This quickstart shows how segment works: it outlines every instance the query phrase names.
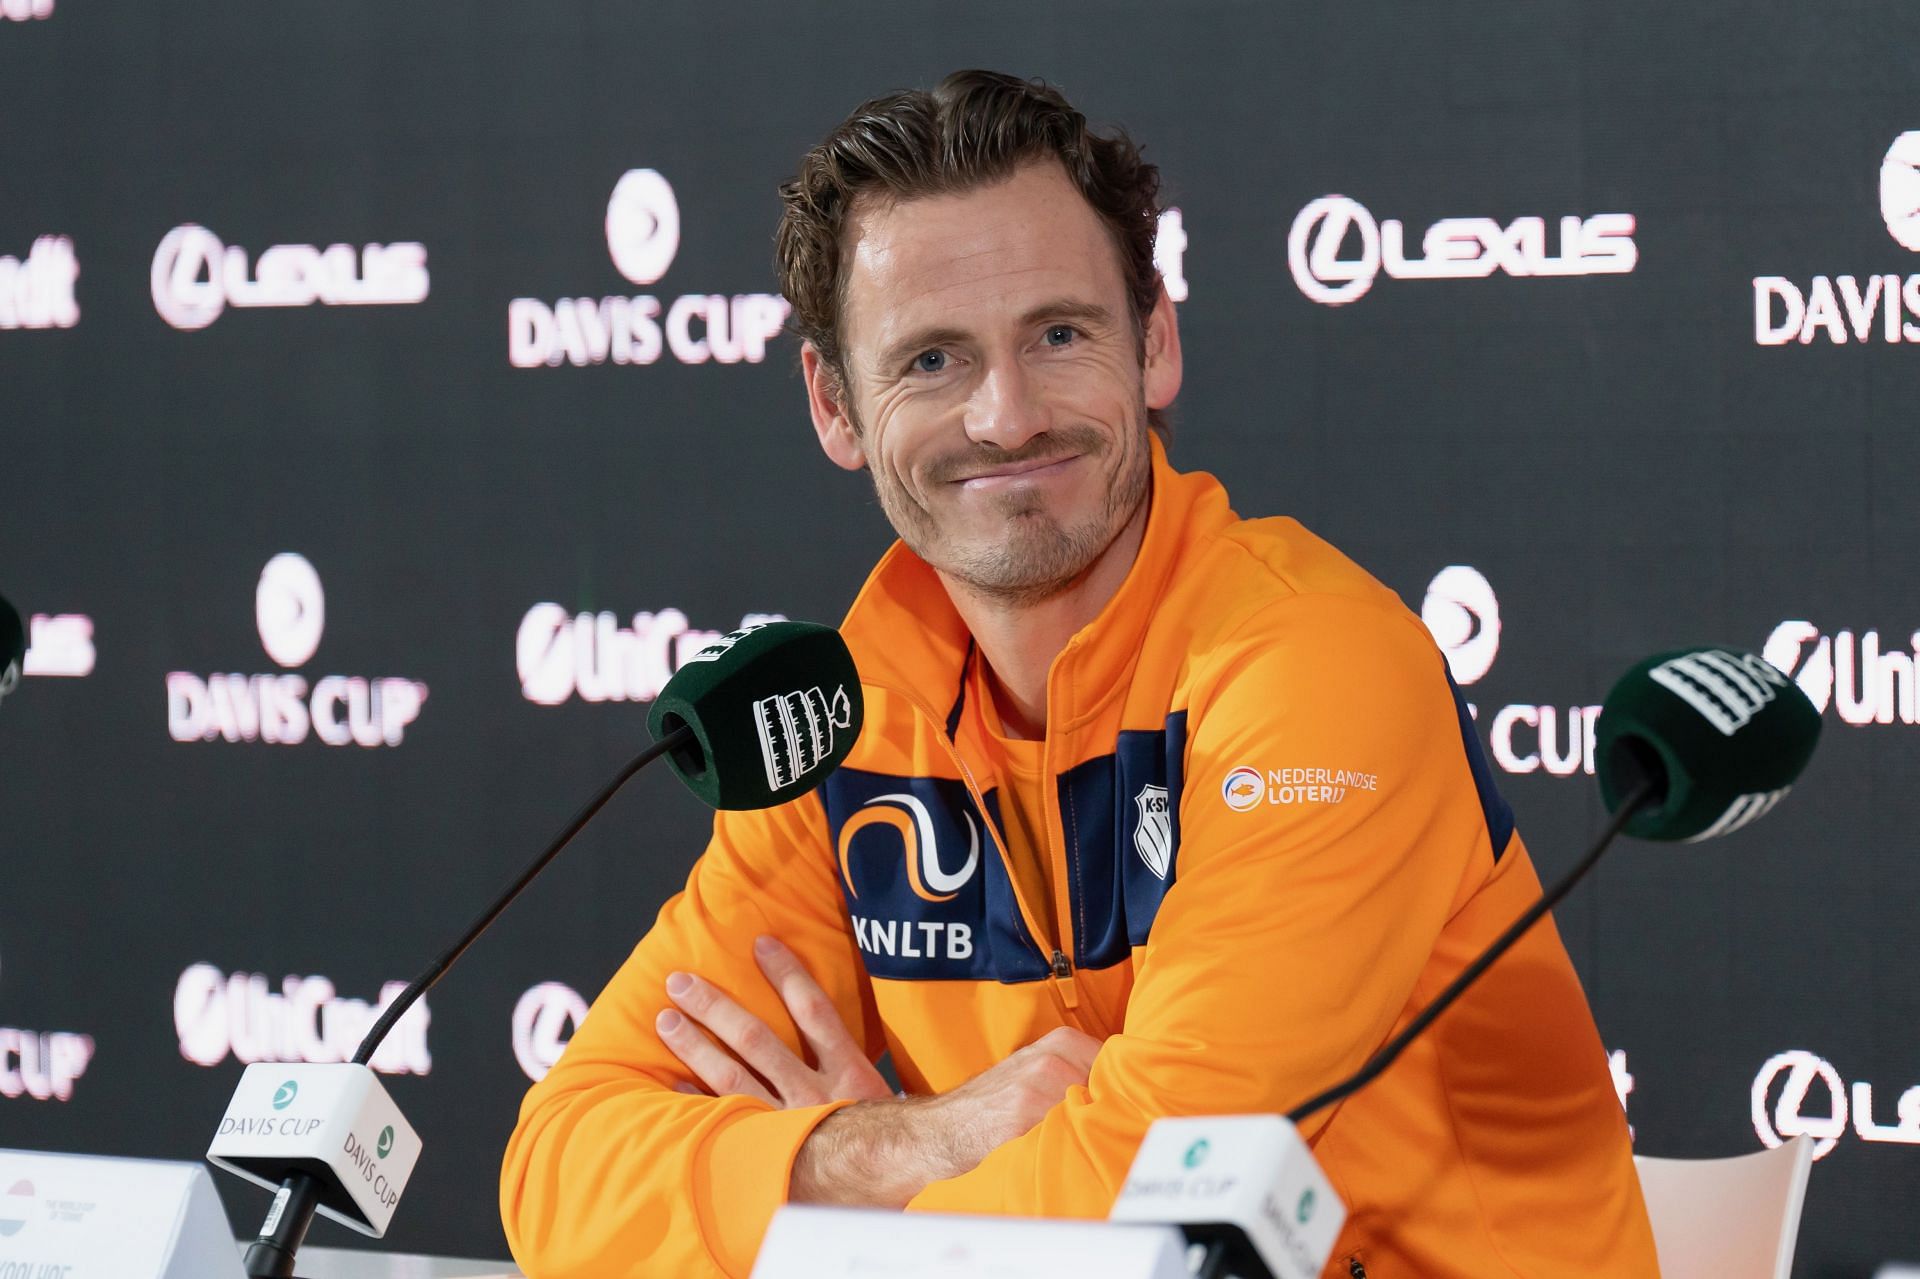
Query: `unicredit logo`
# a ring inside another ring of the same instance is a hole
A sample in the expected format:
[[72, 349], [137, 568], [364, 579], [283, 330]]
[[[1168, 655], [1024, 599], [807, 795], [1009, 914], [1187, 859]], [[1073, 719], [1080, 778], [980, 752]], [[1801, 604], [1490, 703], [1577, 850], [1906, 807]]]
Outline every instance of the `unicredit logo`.
[[1761, 654], [1767, 662], [1792, 678], [1821, 713], [1832, 705], [1841, 721], [1853, 726], [1920, 723], [1920, 631], [1884, 640], [1878, 630], [1842, 631], [1829, 635], [1807, 620], [1790, 620], [1778, 624], [1768, 638]]
[[162, 239], [153, 258], [150, 278], [151, 294], [157, 313], [175, 329], [198, 330], [212, 323], [229, 304], [237, 308], [324, 305], [401, 305], [422, 302], [429, 294], [426, 248], [417, 242], [369, 243], [357, 251], [350, 245], [277, 245], [262, 251], [250, 266], [246, 249], [226, 245], [208, 228], [188, 223], [175, 228]]
[[[167, 676], [169, 733], [176, 742], [216, 740], [294, 745], [304, 742], [311, 733], [326, 745], [397, 746], [420, 713], [429, 691], [424, 683], [402, 677], [321, 676], [310, 683], [304, 675], [288, 673], [245, 675], [218, 673], [203, 675], [175, 670]], [[305, 557], [289, 551], [272, 557], [263, 569], [255, 590], [255, 620], [262, 646], [270, 659], [286, 669], [302, 666], [317, 653], [325, 628], [325, 594], [317, 571]]]
[[543, 982], [527, 990], [516, 1004], [511, 1023], [512, 1044], [515, 1057], [524, 1074], [534, 1082], [540, 1081], [557, 1061], [588, 1012], [586, 1001], [572, 988], [559, 982]]
[[[332, 981], [320, 976], [287, 976], [274, 991], [265, 975], [236, 972], [229, 977], [211, 964], [193, 964], [180, 975], [174, 998], [174, 1020], [182, 1058], [200, 1066], [215, 1067], [231, 1056], [244, 1063], [267, 1062], [337, 1063], [350, 1060], [359, 1043], [383, 1010], [405, 987], [405, 982], [386, 982], [376, 1003], [340, 997]], [[431, 1015], [423, 996], [402, 1015], [369, 1063], [377, 1072], [427, 1075], [433, 1065], [427, 1039]]]
[[75, 283], [80, 270], [71, 239], [65, 236], [42, 236], [36, 239], [24, 260], [9, 256], [0, 256], [0, 330], [69, 328], [78, 323], [80, 313], [75, 294]]
[[[676, 670], [723, 637], [718, 631], [691, 628], [687, 616], [677, 608], [635, 613], [626, 626], [614, 612], [573, 614], [556, 603], [538, 603], [526, 612], [516, 633], [516, 667], [525, 700], [541, 705], [561, 705], [576, 696], [587, 702], [653, 701]], [[784, 619], [778, 614], [748, 614], [741, 622], [742, 629]]]
[[1486, 577], [1471, 566], [1455, 565], [1444, 568], [1429, 583], [1420, 616], [1445, 656], [1455, 683], [1464, 686], [1477, 682], [1489, 672], [1499, 651], [1501, 623], [1498, 599]]
[[1548, 252], [1546, 219], [1531, 216], [1518, 218], [1505, 225], [1486, 217], [1450, 218], [1433, 223], [1422, 236], [1419, 257], [1406, 256], [1404, 225], [1396, 219], [1377, 220], [1363, 205], [1345, 195], [1327, 195], [1311, 201], [1295, 218], [1288, 236], [1288, 261], [1295, 283], [1312, 301], [1335, 306], [1352, 302], [1369, 292], [1380, 273], [1399, 280], [1484, 278], [1499, 272], [1516, 278], [1630, 273], [1637, 263], [1633, 214], [1600, 214], [1589, 217], [1565, 216], [1559, 219], [1557, 252]]

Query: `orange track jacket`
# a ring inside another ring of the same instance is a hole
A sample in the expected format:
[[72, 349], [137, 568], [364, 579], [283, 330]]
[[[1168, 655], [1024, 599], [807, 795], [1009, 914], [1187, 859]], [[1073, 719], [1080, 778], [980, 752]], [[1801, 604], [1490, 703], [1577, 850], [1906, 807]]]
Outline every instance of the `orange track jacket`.
[[[504, 1161], [500, 1207], [515, 1257], [534, 1279], [748, 1273], [799, 1146], [833, 1105], [776, 1112], [746, 1097], [694, 1097], [672, 1090], [690, 1077], [653, 1031], [669, 971], [699, 971], [798, 1047], [797, 1033], [751, 957], [756, 934], [775, 933], [801, 957], [874, 1059], [888, 1050], [909, 1092], [947, 1091], [1059, 1025], [1104, 1039], [1089, 1081], [967, 1174], [926, 1187], [912, 1210], [1104, 1217], [1148, 1124], [1166, 1114], [1281, 1112], [1355, 1069], [1536, 897], [1540, 886], [1440, 653], [1395, 595], [1291, 519], [1239, 520], [1212, 476], [1174, 472], [1155, 441], [1152, 508], [1140, 553], [1120, 591], [1053, 663], [1048, 686], [1046, 834], [1053, 913], [1023, 899], [1004, 856], [994, 765], [955, 740], [970, 638], [933, 571], [900, 544], [883, 557], [843, 624], [867, 695], [866, 727], [849, 761], [815, 793], [765, 812], [723, 813], [688, 882], [600, 995], [558, 1064], [526, 1097]], [[1540, 924], [1373, 1085], [1302, 1127], [1351, 1213], [1327, 1275], [1382, 1277], [1657, 1276], [1653, 1242], [1603, 1048], [1575, 972], [1549, 919]]]

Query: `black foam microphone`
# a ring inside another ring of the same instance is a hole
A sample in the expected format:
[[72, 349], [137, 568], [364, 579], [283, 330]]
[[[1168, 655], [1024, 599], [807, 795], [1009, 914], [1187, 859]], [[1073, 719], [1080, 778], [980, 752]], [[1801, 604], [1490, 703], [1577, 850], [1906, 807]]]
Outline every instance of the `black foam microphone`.
[[1622, 830], [1648, 840], [1694, 842], [1734, 832], [1773, 809], [1810, 759], [1819, 735], [1819, 714], [1796, 684], [1758, 656], [1730, 648], [1700, 647], [1656, 655], [1629, 669], [1604, 700], [1596, 735], [1596, 766], [1602, 797], [1613, 819], [1582, 859], [1352, 1076], [1295, 1107], [1287, 1116], [1295, 1123], [1357, 1091], [1381, 1073], [1489, 967], [1584, 878]]
[[1633, 667], [1607, 696], [1596, 732], [1596, 766], [1603, 802], [1615, 813], [1635, 786], [1651, 781], [1655, 798], [1626, 821], [1625, 832], [1647, 840], [1696, 842], [1736, 832], [1772, 809], [1787, 793], [1815, 750], [1820, 730], [1820, 714], [1794, 682], [1759, 656], [1727, 648], [1704, 647], [1657, 655]]
[[[723, 637], [687, 660], [658, 696], [649, 723], [657, 739], [594, 796], [454, 943], [380, 1012], [349, 1063], [327, 1066], [251, 1065], [243, 1076], [208, 1156], [211, 1161], [277, 1192], [273, 1207], [245, 1258], [249, 1279], [286, 1279], [316, 1211], [376, 1237], [383, 1235], [422, 1146], [367, 1064], [391, 1029], [631, 777], [662, 754], [695, 795], [720, 809], [760, 809], [797, 797], [818, 785], [851, 751], [864, 720], [861, 689], [852, 658], [836, 629], [808, 623], [780, 621], [746, 627]], [[297, 1116], [298, 1144], [284, 1139], [289, 1106], [309, 1105], [314, 1113]]]
[[0, 700], [15, 691], [22, 679], [27, 639], [20, 614], [0, 596]]

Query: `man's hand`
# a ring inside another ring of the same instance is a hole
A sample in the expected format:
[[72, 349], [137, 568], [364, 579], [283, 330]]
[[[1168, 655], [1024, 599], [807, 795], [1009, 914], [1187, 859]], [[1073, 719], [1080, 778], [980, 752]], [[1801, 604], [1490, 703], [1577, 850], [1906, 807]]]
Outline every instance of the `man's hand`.
[[841, 1021], [835, 1004], [785, 946], [768, 935], [755, 940], [755, 961], [782, 999], [816, 1066], [795, 1055], [769, 1026], [696, 974], [674, 973], [666, 981], [667, 995], [683, 1013], [665, 1009], [656, 1019], [656, 1031], [664, 1043], [712, 1094], [754, 1096], [777, 1108], [796, 1108], [840, 1100], [891, 1099], [894, 1094]]
[[1085, 1085], [1101, 1042], [1075, 1029], [1061, 1026], [952, 1091], [933, 1097], [861, 1103], [830, 1114], [817, 1126], [798, 1152], [790, 1177], [790, 1202], [900, 1208], [929, 1184], [968, 1172], [999, 1146], [1026, 1133], [1076, 1085]]
[[1087, 1083], [1100, 1042], [1074, 1028], [1057, 1028], [957, 1088], [938, 1096], [896, 1098], [840, 1019], [835, 1005], [786, 946], [764, 935], [755, 941], [755, 961], [780, 995], [816, 1066], [800, 1059], [765, 1023], [697, 975], [675, 972], [667, 980], [667, 994], [679, 1010], [659, 1013], [655, 1027], [663, 1042], [713, 1095], [749, 1095], [782, 1109], [849, 1099], [857, 1103], [826, 1117], [799, 1150], [790, 1177], [791, 1202], [900, 1208], [929, 1184], [968, 1172], [997, 1147], [1026, 1133], [1075, 1086]]

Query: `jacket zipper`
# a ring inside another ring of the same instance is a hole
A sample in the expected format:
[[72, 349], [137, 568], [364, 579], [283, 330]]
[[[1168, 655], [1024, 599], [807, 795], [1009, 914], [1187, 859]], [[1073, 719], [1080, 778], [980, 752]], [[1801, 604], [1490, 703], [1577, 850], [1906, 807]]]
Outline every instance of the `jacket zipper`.
[[[1052, 986], [1067, 1018], [1078, 1029], [1085, 1029], [1079, 1016], [1080, 1003], [1072, 962], [1057, 943], [1052, 943], [1053, 929], [1036, 929], [1035, 922], [1040, 918], [1021, 893], [1018, 876], [1014, 875], [999, 832], [988, 818], [984, 797], [970, 768], [944, 730], [944, 721], [933, 714], [917, 695], [906, 693], [885, 684], [875, 684], [903, 697], [924, 718], [938, 727], [937, 735], [956, 767], [975, 807], [1000, 857], [1035, 953], [1046, 964]], [[1042, 941], [1043, 933], [1052, 945], [1051, 957]], [[1067, 896], [1063, 882], [1062, 900]]]

